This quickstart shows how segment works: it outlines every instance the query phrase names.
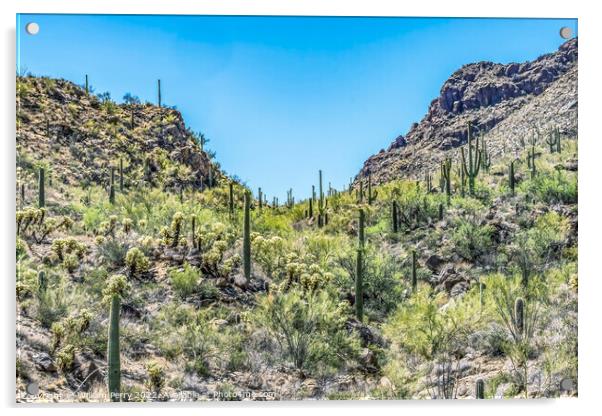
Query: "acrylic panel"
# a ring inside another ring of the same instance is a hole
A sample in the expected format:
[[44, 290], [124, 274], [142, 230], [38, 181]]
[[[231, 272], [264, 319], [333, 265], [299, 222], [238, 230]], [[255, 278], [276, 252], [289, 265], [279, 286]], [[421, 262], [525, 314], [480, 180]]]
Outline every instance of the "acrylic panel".
[[577, 397], [577, 174], [578, 48], [576, 19], [110, 15], [21, 14], [17, 16], [16, 135], [16, 401], [21, 402], [130, 402], [134, 401], [487, 399]]

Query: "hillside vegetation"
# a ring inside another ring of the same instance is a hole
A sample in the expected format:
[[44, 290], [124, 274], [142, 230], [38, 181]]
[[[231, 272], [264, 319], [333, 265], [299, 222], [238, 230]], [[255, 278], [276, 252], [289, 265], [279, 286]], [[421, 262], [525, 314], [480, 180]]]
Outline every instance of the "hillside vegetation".
[[135, 102], [116, 104], [108, 96], [94, 97], [90, 91], [63, 80], [18, 76], [17, 149], [17, 400], [31, 401], [24, 393], [31, 382], [37, 383], [45, 401], [217, 400], [358, 399], [549, 397], [577, 394], [577, 140], [556, 130], [519, 132], [520, 150], [492, 156], [487, 149], [487, 135], [468, 134], [470, 142], [449, 152], [437, 169], [420, 173], [421, 180], [394, 180], [375, 186], [370, 175], [362, 176], [348, 189], [326, 189], [328, 167], [316, 172], [315, 187], [278, 204], [222, 172], [201, 135], [187, 131], [177, 110]]

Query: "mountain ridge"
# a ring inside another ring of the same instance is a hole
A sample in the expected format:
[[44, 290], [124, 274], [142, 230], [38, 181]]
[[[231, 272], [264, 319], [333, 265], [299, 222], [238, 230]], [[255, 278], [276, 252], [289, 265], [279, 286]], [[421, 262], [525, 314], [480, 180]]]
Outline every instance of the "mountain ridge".
[[[375, 183], [381, 183], [404, 176], [418, 177], [435, 168], [447, 152], [465, 144], [467, 139], [467, 124], [470, 120], [476, 129], [486, 133], [491, 132], [490, 150], [496, 154], [503, 151], [518, 150], [519, 137], [516, 129], [506, 134], [496, 127], [505, 120], [530, 108], [530, 114], [522, 114], [531, 124], [528, 130], [538, 129], [540, 133], [557, 126], [564, 136], [576, 136], [577, 86], [577, 38], [565, 42], [556, 52], [543, 55], [532, 61], [504, 64], [483, 61], [464, 65], [453, 73], [441, 88], [439, 96], [431, 101], [426, 114], [419, 123], [413, 123], [407, 134], [398, 136], [387, 148], [368, 158], [355, 179], [356, 185], [359, 178], [371, 175]], [[544, 93], [551, 88], [556, 88], [556, 95]]]

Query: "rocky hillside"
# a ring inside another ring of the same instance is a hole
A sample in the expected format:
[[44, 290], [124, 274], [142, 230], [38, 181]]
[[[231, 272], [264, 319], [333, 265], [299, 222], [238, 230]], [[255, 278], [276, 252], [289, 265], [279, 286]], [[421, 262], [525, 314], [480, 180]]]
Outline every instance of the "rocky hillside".
[[[146, 177], [157, 174], [165, 177], [165, 187], [198, 186], [209, 183], [211, 163], [206, 153], [200, 150], [196, 137], [185, 125], [180, 113], [173, 109], [132, 101], [128, 104], [118, 105], [107, 96], [88, 94], [85, 89], [65, 80], [36, 77], [20, 77], [17, 82], [18, 100], [17, 148], [19, 155], [31, 155], [33, 160], [46, 160], [53, 168], [53, 173], [63, 184], [109, 183], [110, 167], [118, 166], [119, 158], [123, 159], [125, 173], [129, 180], [127, 186], [133, 186]], [[215, 178], [219, 176], [218, 170], [214, 168]]]
[[[472, 81], [462, 80], [460, 72], [445, 88], [455, 88], [459, 104], [446, 100], [434, 103], [429, 114], [453, 144], [469, 118], [481, 127], [497, 111], [507, 115], [488, 127], [487, 141], [492, 158], [468, 182], [459, 163], [447, 164], [447, 175], [434, 175], [424, 182], [401, 178], [360, 189], [323, 193], [323, 185], [331, 179], [317, 171], [312, 181], [318, 193], [308, 200], [290, 198], [285, 205], [271, 204], [240, 183], [226, 180], [208, 151], [202, 150], [202, 137], [187, 130], [178, 111], [129, 99], [126, 105], [115, 104], [106, 93], [95, 97], [68, 81], [25, 76], [17, 78], [16, 289], [16, 401], [21, 402], [65, 402], [350, 399], [542, 398], [577, 395], [577, 236], [578, 232], [577, 137], [571, 135], [577, 105], [569, 99], [577, 79], [569, 42], [558, 54], [541, 58], [539, 67], [548, 66], [548, 81], [517, 90], [499, 86], [509, 98], [502, 100], [496, 92], [481, 101]], [[396, 145], [371, 160], [372, 177], [382, 181], [403, 169], [414, 176], [450, 148], [432, 138], [425, 123], [414, 127], [406, 145]], [[527, 144], [519, 141], [534, 126], [552, 124], [563, 132], [552, 147], [542, 140]], [[535, 63], [511, 69], [505, 79], [537, 79]], [[492, 74], [493, 63], [464, 67]], [[507, 137], [516, 138], [517, 153], [502, 151], [514, 145]], [[294, 171], [274, 172], [294, 176]]]
[[466, 143], [468, 121], [472, 121], [476, 131], [486, 134], [488, 150], [495, 156], [502, 152], [521, 148], [520, 141], [525, 139], [525, 135], [543, 133], [552, 128], [559, 128], [562, 135], [573, 138], [577, 132], [577, 38], [564, 43], [556, 52], [544, 55], [533, 61], [522, 63], [498, 64], [490, 62], [482, 62], [465, 65], [453, 74], [443, 85], [439, 96], [431, 102], [427, 113], [420, 123], [415, 123], [406, 135], [397, 137], [387, 150], [383, 150], [366, 161], [358, 177], [371, 174], [375, 182], [380, 183], [400, 177], [422, 177], [426, 171], [435, 168], [446, 153]]

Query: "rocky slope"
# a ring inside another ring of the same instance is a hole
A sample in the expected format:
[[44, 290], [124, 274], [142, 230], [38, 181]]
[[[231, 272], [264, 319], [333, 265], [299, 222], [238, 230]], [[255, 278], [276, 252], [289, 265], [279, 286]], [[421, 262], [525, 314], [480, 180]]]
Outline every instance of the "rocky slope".
[[[146, 169], [154, 174], [166, 167], [165, 160], [171, 161], [178, 169], [162, 172], [168, 176], [165, 187], [198, 186], [209, 181], [211, 162], [206, 153], [200, 150], [194, 135], [185, 125], [180, 113], [173, 109], [146, 104], [118, 105], [111, 101], [87, 93], [84, 89], [66, 80], [32, 77], [20, 77], [17, 82], [18, 98], [17, 150], [19, 155], [35, 155], [34, 160], [44, 160], [55, 169], [53, 173], [63, 184], [75, 184], [103, 182], [109, 184], [110, 166], [117, 167], [120, 158], [125, 158], [124, 163], [125, 174], [131, 179], [128, 185], [134, 185], [143, 178]], [[220, 176], [216, 168], [215, 177]], [[79, 163], [66, 163], [75, 160]]]
[[397, 137], [387, 150], [383, 150], [366, 161], [358, 176], [372, 175], [373, 180], [378, 183], [401, 177], [421, 177], [426, 171], [436, 168], [439, 162], [448, 152], [465, 144], [467, 137], [467, 122], [471, 121], [478, 131], [486, 134], [488, 148], [494, 157], [503, 151], [518, 150], [520, 140], [525, 139], [525, 131], [532, 135], [557, 126], [566, 137], [574, 137], [577, 132], [577, 38], [564, 43], [556, 52], [542, 56], [532, 62], [503, 64], [484, 62], [465, 65], [453, 74], [443, 85], [439, 96], [432, 101], [426, 115], [419, 123], [415, 123], [406, 135]]

